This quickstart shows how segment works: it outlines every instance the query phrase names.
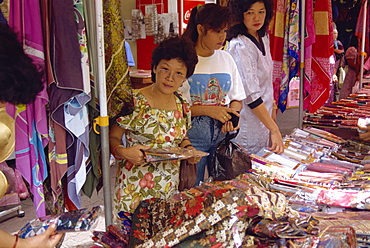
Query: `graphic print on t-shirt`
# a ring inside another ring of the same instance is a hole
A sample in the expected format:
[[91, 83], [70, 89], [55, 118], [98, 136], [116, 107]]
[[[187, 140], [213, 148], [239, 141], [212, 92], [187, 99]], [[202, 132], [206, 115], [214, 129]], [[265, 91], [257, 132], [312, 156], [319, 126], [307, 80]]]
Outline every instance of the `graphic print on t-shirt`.
[[196, 105], [221, 106], [225, 105], [226, 99], [225, 99], [227, 95], [231, 88], [231, 84], [232, 84], [230, 75], [226, 73], [215, 73], [213, 74], [195, 74], [188, 79], [190, 87], [190, 93], [192, 105]]

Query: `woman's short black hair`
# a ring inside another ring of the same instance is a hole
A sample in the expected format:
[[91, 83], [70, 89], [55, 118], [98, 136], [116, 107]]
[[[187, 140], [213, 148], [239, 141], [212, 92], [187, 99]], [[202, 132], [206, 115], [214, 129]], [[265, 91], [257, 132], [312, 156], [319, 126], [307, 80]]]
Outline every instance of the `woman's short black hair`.
[[151, 67], [152, 81], [155, 82], [156, 80], [154, 70], [157, 66], [161, 60], [166, 60], [177, 59], [185, 64], [187, 69], [186, 78], [190, 77], [194, 73], [195, 67], [198, 62], [198, 58], [195, 49], [194, 44], [189, 38], [176, 36], [171, 38], [166, 39], [159, 44], [152, 52], [152, 58]]
[[6, 24], [0, 22], [0, 102], [8, 102], [14, 104], [26, 104], [31, 103], [35, 100], [38, 93], [43, 90], [43, 71], [34, 64], [32, 59], [24, 52], [22, 45], [19, 41], [16, 33]]
[[219, 30], [227, 28], [231, 25], [231, 14], [229, 8], [222, 6], [217, 4], [210, 3], [201, 5], [196, 6], [192, 9], [188, 24], [186, 29], [182, 35], [191, 39], [195, 43], [197, 42], [198, 36], [197, 26], [198, 24], [202, 25], [205, 29], [205, 31], [212, 30]]
[[246, 27], [243, 22], [244, 18], [244, 12], [248, 11], [254, 3], [259, 2], [264, 3], [266, 11], [266, 15], [264, 24], [258, 32], [259, 36], [262, 37], [266, 34], [270, 22], [273, 17], [274, 13], [274, 5], [273, 0], [229, 0], [228, 5], [232, 14], [233, 21], [235, 25], [231, 27], [228, 31], [227, 40], [231, 40], [240, 34], [245, 34], [247, 31]]

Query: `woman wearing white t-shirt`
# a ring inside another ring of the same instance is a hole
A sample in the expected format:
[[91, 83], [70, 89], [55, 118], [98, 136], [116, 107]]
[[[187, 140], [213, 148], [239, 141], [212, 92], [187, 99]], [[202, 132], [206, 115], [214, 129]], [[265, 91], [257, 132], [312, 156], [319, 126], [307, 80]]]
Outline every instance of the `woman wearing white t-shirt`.
[[225, 51], [219, 50], [223, 45], [226, 38], [226, 32], [230, 22], [230, 12], [227, 7], [223, 7], [217, 4], [205, 4], [193, 8], [187, 28], [183, 35], [189, 37], [195, 44], [198, 60], [194, 73], [183, 87], [183, 89], [189, 88], [191, 108], [192, 118], [192, 128], [188, 131], [188, 135], [195, 149], [210, 153], [208, 157], [203, 157], [197, 165], [197, 185], [204, 180], [205, 168], [207, 164], [210, 165], [213, 154], [218, 143], [225, 137], [225, 133], [239, 129], [239, 126], [234, 127], [231, 121], [232, 114], [239, 116], [238, 112], [243, 107], [241, 102], [245, 97], [243, 86], [235, 63], [232, 57]]

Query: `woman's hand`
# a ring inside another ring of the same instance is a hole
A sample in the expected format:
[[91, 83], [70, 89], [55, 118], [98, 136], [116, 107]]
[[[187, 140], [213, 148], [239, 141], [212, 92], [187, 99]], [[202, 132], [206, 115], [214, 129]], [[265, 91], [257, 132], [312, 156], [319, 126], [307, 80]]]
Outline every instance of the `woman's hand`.
[[122, 147], [117, 148], [115, 152], [118, 156], [131, 162], [136, 165], [142, 165], [146, 163], [145, 160], [144, 153], [140, 150], [145, 150], [150, 148], [150, 146], [136, 145], [135, 146], [129, 147], [126, 148]]
[[277, 132], [271, 132], [271, 142], [272, 144], [269, 150], [278, 154], [280, 154], [284, 152], [284, 145], [282, 139], [282, 137], [280, 131], [275, 131]]
[[370, 142], [370, 126], [363, 127], [359, 126], [358, 125], [358, 129], [362, 131], [367, 131], [365, 132], [359, 132], [359, 138], [364, 141], [369, 142]]
[[230, 120], [231, 120], [232, 116], [228, 113], [233, 113], [238, 116], [240, 116], [240, 114], [233, 108], [218, 106], [193, 106], [191, 110], [192, 110], [192, 116], [198, 116], [203, 115], [208, 116], [214, 119], [218, 120], [222, 123], [224, 123]]
[[234, 128], [233, 123], [230, 121], [226, 121], [228, 122], [225, 122], [221, 129], [222, 133], [230, 132], [238, 130], [240, 126], [238, 124], [238, 126]]
[[202, 157], [198, 156], [196, 157], [192, 157], [187, 159], [188, 163], [191, 164], [196, 164], [200, 161]]
[[17, 247], [25, 247], [29, 248], [38, 247], [52, 248], [56, 246], [63, 235], [63, 233], [55, 233], [56, 227], [55, 223], [49, 226], [45, 232], [36, 236], [27, 238], [25, 239], [19, 239], [19, 243], [18, 243]]

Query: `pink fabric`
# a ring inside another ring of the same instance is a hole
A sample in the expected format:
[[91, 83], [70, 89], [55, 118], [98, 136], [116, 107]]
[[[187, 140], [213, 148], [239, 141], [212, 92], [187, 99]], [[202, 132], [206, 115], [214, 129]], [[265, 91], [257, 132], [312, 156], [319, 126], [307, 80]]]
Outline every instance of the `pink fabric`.
[[[43, 180], [47, 177], [46, 162], [44, 152], [44, 148], [48, 142], [48, 132], [45, 106], [48, 102], [48, 96], [46, 90], [46, 86], [44, 89], [37, 97], [35, 102], [26, 106], [20, 105], [19, 106], [7, 105], [8, 114], [15, 118], [16, 148], [15, 146], [16, 156], [16, 164], [17, 168], [25, 179], [30, 185], [30, 189], [34, 197], [34, 204], [37, 216], [41, 217], [46, 215], [45, 208], [43, 186]], [[13, 0], [10, 5], [9, 24], [16, 31], [20, 33], [26, 53], [34, 60], [35, 64], [41, 65], [44, 69], [44, 55], [40, 7], [39, 0]]]
[[370, 68], [370, 58], [369, 58], [365, 61], [364, 66], [363, 68], [366, 70], [369, 70]]

